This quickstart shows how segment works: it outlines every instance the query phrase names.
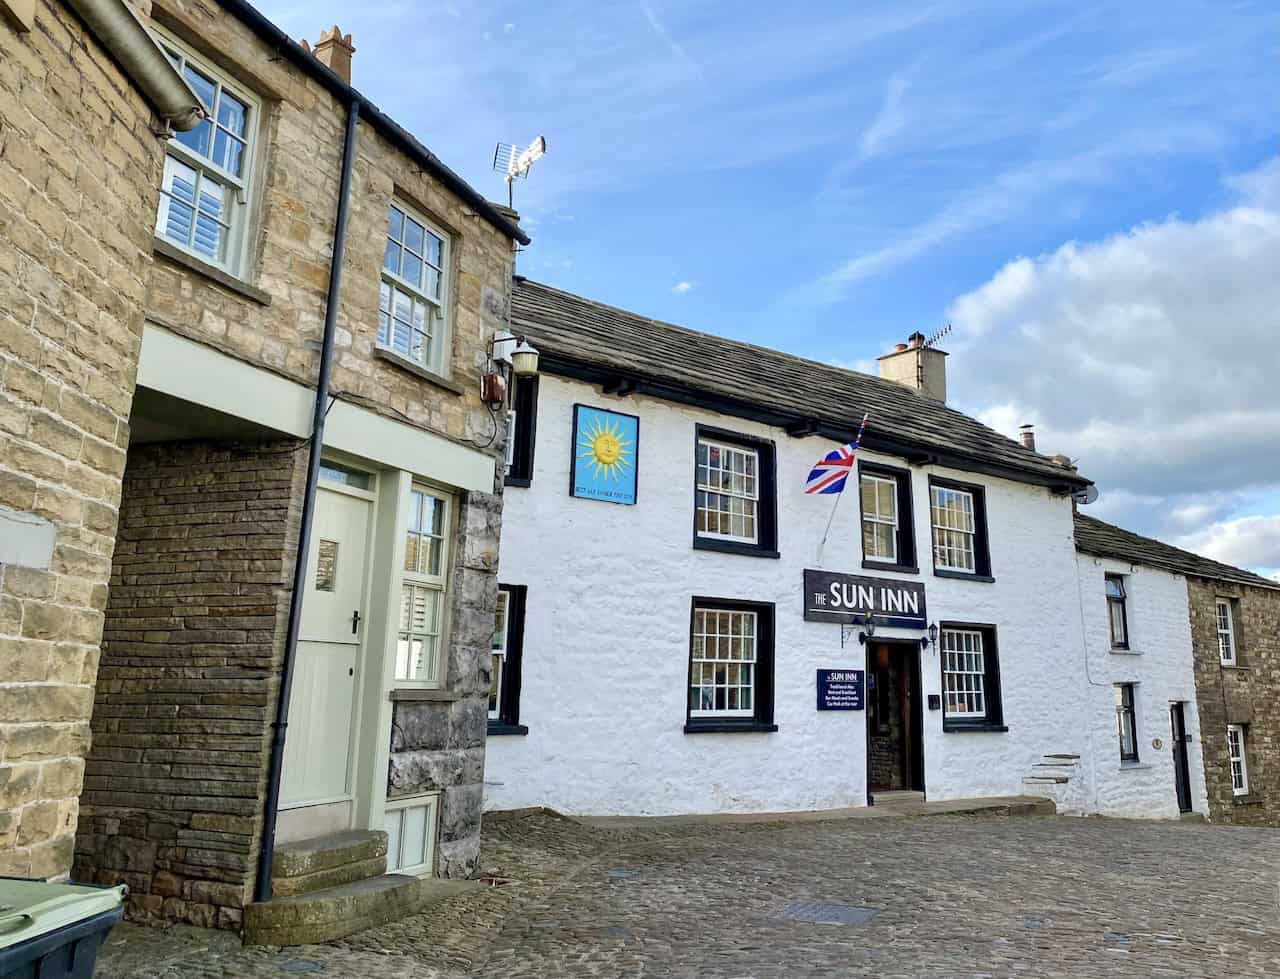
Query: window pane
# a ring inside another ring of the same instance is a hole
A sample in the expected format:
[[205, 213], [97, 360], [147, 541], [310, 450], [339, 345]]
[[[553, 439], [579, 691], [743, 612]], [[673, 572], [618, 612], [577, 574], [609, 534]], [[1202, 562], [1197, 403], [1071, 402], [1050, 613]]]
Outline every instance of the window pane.
[[195, 170], [169, 156], [165, 158], [160, 209], [157, 224], [158, 233], [185, 246], [189, 245], [194, 218], [193, 207], [197, 177]]
[[425, 231], [425, 249], [422, 253], [428, 263], [438, 268], [442, 266], [443, 242], [441, 238], [429, 231]]
[[388, 241], [384, 255], [384, 269], [395, 274], [399, 274], [400, 253], [401, 251], [399, 246], [393, 242]]
[[224, 89], [219, 103], [217, 117], [218, 124], [237, 136], [244, 136], [247, 115], [247, 107], [245, 103], [229, 93]]
[[224, 205], [228, 190], [206, 176], [200, 179], [198, 211], [193, 246], [199, 252], [217, 261], [222, 259], [225, 238]]
[[208, 111], [212, 112], [216, 86], [213, 80], [209, 78], [188, 63], [183, 72], [185, 78]]
[[400, 275], [412, 284], [420, 287], [422, 272], [422, 261], [405, 250], [403, 257]]
[[411, 218], [406, 218], [403, 241], [406, 248], [420, 256], [423, 254], [424, 228]]
[[390, 206], [388, 214], [388, 237], [398, 240], [402, 238], [402, 231], [404, 216], [402, 212], [394, 206]]

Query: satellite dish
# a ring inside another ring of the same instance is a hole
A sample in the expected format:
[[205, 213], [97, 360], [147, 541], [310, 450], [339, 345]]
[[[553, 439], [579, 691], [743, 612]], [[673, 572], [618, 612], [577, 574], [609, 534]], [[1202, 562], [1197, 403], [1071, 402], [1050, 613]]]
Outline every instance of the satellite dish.
[[1089, 486], [1072, 494], [1072, 498], [1077, 504], [1084, 505], [1093, 504], [1099, 497], [1099, 491], [1096, 485], [1090, 484]]

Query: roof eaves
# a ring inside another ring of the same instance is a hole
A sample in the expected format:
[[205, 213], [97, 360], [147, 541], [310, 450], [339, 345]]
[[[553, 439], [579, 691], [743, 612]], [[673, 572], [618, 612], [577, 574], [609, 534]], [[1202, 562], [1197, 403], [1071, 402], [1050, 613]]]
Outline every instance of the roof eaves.
[[415, 137], [387, 115], [373, 103], [303, 48], [286, 33], [245, 0], [216, 0], [223, 8], [246, 23], [259, 37], [312, 76], [339, 99], [348, 103], [356, 99], [362, 104], [361, 114], [421, 164], [423, 168], [470, 205], [490, 224], [520, 244], [528, 245], [531, 240], [523, 230], [499, 211], [495, 206], [438, 158]]

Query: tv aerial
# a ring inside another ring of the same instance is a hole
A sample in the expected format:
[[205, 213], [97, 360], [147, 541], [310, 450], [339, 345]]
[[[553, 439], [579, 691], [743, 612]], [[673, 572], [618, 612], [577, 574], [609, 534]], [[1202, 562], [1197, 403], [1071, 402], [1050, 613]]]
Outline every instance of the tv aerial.
[[516, 179], [527, 179], [532, 164], [546, 154], [546, 138], [539, 135], [526, 147], [522, 149], [514, 144], [498, 143], [495, 149], [493, 164], [494, 171], [503, 173], [508, 190], [508, 206], [513, 208], [513, 184]]
[[933, 348], [944, 338], [952, 332], [952, 326], [949, 322], [947, 325], [937, 331], [924, 342], [922, 346], [926, 349]]

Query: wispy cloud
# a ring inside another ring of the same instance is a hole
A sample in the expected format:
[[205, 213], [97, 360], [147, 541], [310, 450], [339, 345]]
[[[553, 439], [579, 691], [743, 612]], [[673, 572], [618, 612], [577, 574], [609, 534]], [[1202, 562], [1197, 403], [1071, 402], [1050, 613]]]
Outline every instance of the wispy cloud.
[[684, 295], [693, 291], [695, 287], [695, 283], [685, 280], [676, 283], [670, 290], [674, 295]]
[[908, 85], [907, 80], [900, 75], [896, 74], [889, 78], [882, 103], [876, 117], [862, 134], [859, 142], [862, 159], [866, 159], [878, 154], [885, 143], [906, 126], [908, 116], [902, 104]]
[[705, 78], [702, 66], [690, 56], [686, 50], [671, 34], [654, 9], [649, 4], [642, 4], [641, 9], [645, 17], [655, 33], [678, 58], [685, 63], [700, 80]]

